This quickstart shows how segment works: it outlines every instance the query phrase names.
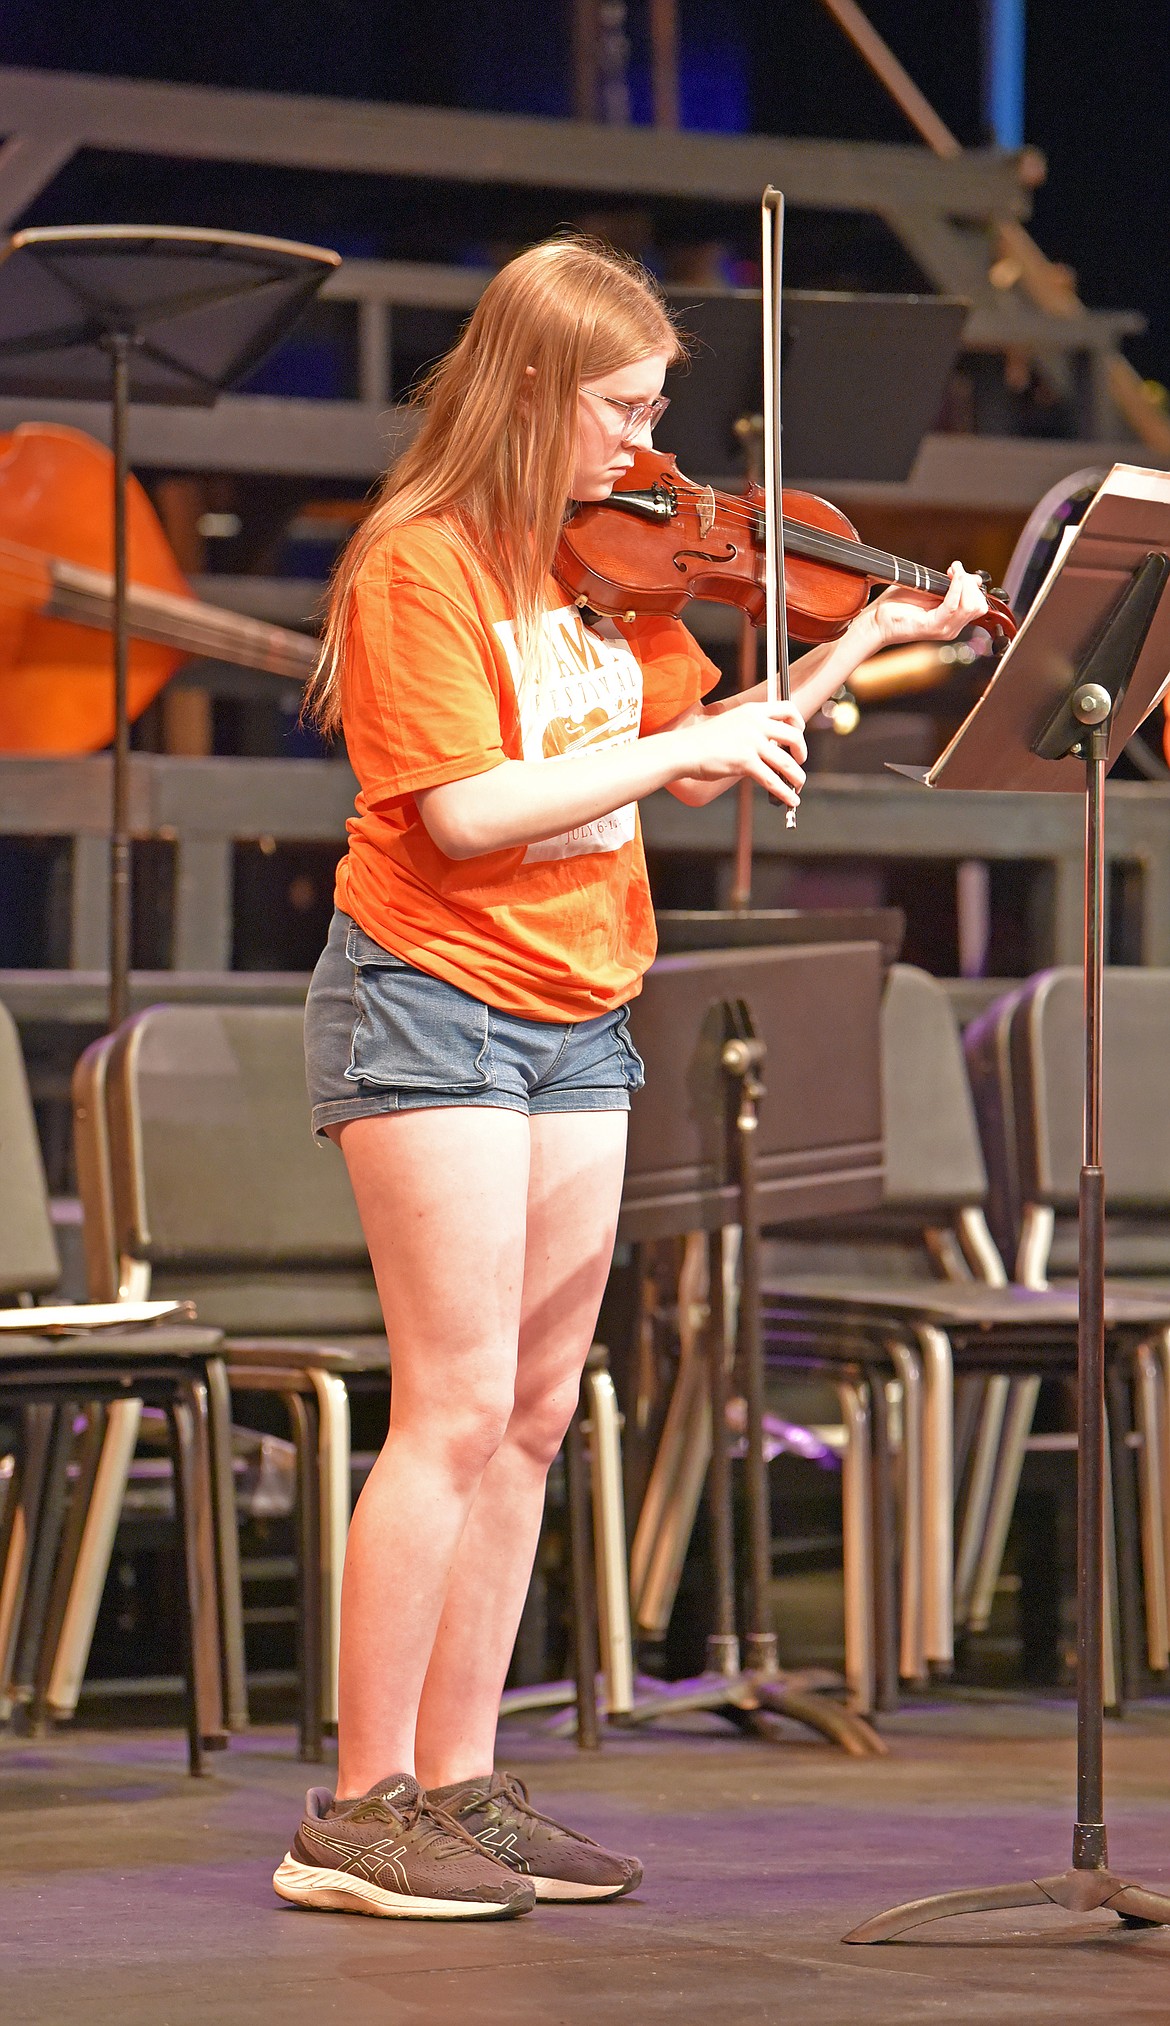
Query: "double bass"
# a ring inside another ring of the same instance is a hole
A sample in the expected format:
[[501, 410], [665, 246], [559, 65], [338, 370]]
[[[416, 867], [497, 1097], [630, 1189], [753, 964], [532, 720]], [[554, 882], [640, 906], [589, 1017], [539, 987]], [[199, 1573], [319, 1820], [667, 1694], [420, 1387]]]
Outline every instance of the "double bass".
[[[113, 599], [110, 451], [82, 432], [54, 424], [29, 422], [0, 437], [0, 752], [80, 755], [109, 745], [114, 734], [111, 638]], [[289, 677], [303, 684], [314, 671], [318, 650], [316, 639], [224, 610], [193, 597], [146, 491], [131, 475], [127, 495], [129, 574], [129, 706], [131, 720], [141, 715], [188, 656], [205, 656]]]

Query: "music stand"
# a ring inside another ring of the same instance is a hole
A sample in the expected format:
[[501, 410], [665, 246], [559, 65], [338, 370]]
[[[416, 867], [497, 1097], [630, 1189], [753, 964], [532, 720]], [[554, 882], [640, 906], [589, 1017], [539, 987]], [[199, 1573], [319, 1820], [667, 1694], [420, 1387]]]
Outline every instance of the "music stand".
[[113, 461], [113, 665], [115, 700], [111, 833], [109, 1027], [114, 1029], [128, 1013], [131, 930], [126, 502], [128, 470], [127, 424], [130, 400], [209, 407], [226, 387], [255, 365], [287, 330], [341, 258], [329, 250], [259, 236], [188, 228], [100, 225], [27, 229], [9, 237], [0, 249], [0, 394], [33, 398], [110, 399]]
[[[618, 1236], [634, 1243], [704, 1230], [711, 1240], [707, 1318], [703, 1331], [711, 1439], [709, 1464], [714, 1623], [702, 1675], [671, 1684], [638, 1681], [638, 1696], [612, 1718], [629, 1726], [704, 1708], [754, 1728], [762, 1711], [803, 1723], [857, 1757], [885, 1750], [864, 1716], [816, 1693], [809, 1675], [788, 1675], [778, 1667], [775, 1634], [767, 1628], [771, 1548], [763, 1421], [763, 1354], [759, 1289], [759, 1226], [770, 1219], [827, 1215], [871, 1207], [880, 1193], [881, 1146], [876, 1045], [882, 967], [876, 944], [843, 942], [822, 947], [695, 950], [658, 959], [631, 1010], [631, 1031], [647, 1066], [647, 1085], [632, 1107], [627, 1171]], [[747, 1403], [745, 1665], [736, 1631], [736, 1574], [726, 1434], [727, 1381], [722, 1293], [722, 1231], [733, 1224], [742, 1231], [736, 1355]], [[794, 1088], [785, 1107], [770, 1106], [761, 1153], [757, 1113], [768, 1046], [780, 1032], [789, 1038], [784, 1060]], [[850, 1048], [871, 1073], [837, 1086], [837, 1115], [829, 1118], [815, 1059], [829, 1031], [835, 1048]], [[682, 1534], [664, 1525], [649, 1548], [647, 1565], [684, 1548], [690, 1516]], [[677, 1483], [666, 1482], [657, 1503], [667, 1506], [679, 1496]]]
[[[782, 299], [781, 348], [784, 385], [784, 459], [786, 476], [847, 483], [906, 480], [924, 437], [935, 424], [971, 306], [955, 297], [900, 296], [784, 289]], [[737, 421], [761, 413], [763, 377], [760, 291], [756, 290], [705, 296], [675, 287], [669, 292], [682, 327], [698, 343], [691, 363], [667, 376], [671, 406], [654, 431], [657, 446], [675, 452], [684, 470], [701, 479], [725, 479], [738, 469], [743, 452]]]
[[1103, 1680], [1105, 1187], [1101, 1159], [1101, 1034], [1104, 950], [1104, 795], [1107, 770], [1170, 681], [1170, 475], [1126, 465], [1114, 466], [1049, 574], [983, 697], [933, 768], [917, 777], [934, 788], [1084, 792], [1086, 813], [1084, 910], [1085, 1048], [1084, 1135], [1078, 1211], [1077, 1806], [1070, 1870], [998, 1887], [962, 1889], [909, 1902], [867, 1921], [843, 1938], [850, 1943], [886, 1942], [917, 1925], [954, 1914], [1054, 1904], [1076, 1914], [1107, 1907], [1130, 1927], [1170, 1924], [1170, 1894], [1150, 1890], [1109, 1871], [1103, 1801]]

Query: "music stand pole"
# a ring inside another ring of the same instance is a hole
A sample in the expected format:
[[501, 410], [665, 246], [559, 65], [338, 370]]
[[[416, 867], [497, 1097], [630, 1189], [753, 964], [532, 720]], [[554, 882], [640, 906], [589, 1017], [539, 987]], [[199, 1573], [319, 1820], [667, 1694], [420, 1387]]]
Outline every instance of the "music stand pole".
[[116, 329], [104, 340], [111, 359], [114, 569], [113, 642], [115, 710], [112, 784], [109, 956], [109, 1032], [113, 1032], [128, 1015], [132, 912], [131, 895], [131, 849], [129, 811], [129, 730], [127, 594], [128, 574], [126, 513], [131, 334]]
[[1073, 1865], [1077, 1868], [1105, 1867], [1107, 1859], [1103, 1798], [1104, 1391], [1105, 1194], [1101, 1139], [1102, 1037], [1104, 946], [1104, 802], [1109, 720], [1114, 701], [1101, 686], [1085, 685], [1073, 698], [1073, 714], [1089, 728], [1083, 742], [1086, 771], [1084, 897], [1084, 1013], [1085, 1073], [1082, 1164], [1078, 1200], [1078, 1434], [1077, 1519], [1078, 1560], [1077, 1815], [1073, 1840]]
[[1170, 1898], [1109, 1872], [1103, 1801], [1105, 1195], [1101, 1134], [1102, 1032], [1105, 908], [1104, 867], [1104, 805], [1111, 725], [1126, 695], [1170, 575], [1170, 556], [1151, 552], [1134, 570], [1075, 672], [1060, 706], [1030, 746], [1035, 756], [1055, 763], [1075, 755], [1085, 767], [1084, 938], [1085, 1067], [1082, 1164], [1078, 1197], [1077, 1796], [1071, 1867], [1062, 1873], [996, 1887], [961, 1889], [903, 1904], [862, 1924], [842, 1938], [856, 1945], [889, 1941], [917, 1925], [952, 1915], [1053, 1904], [1075, 1914], [1108, 1908], [1131, 1928], [1170, 1924]]
[[769, 1489], [764, 1446], [764, 1384], [759, 1252], [759, 1222], [754, 1155], [758, 1100], [765, 1094], [761, 1075], [765, 1058], [764, 1044], [752, 1034], [746, 1019], [741, 1024], [748, 1030], [725, 1043], [722, 1064], [739, 1089], [735, 1120], [741, 1227], [739, 1326], [740, 1376], [746, 1403], [746, 1442], [745, 1473], [748, 1538], [747, 1625], [745, 1652], [747, 1670], [774, 1677], [778, 1672], [777, 1639], [770, 1628], [771, 1524]]

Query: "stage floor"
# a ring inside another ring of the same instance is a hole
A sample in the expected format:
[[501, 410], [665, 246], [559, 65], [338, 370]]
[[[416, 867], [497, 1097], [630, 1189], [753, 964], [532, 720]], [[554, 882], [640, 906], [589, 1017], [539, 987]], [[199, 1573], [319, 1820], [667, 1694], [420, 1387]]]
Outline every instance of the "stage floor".
[[[7, 2026], [223, 2026], [501, 2022], [522, 2026], [604, 2026], [617, 2021], [730, 2026], [909, 2026], [912, 2021], [1165, 2023], [1170, 2017], [1170, 1931], [1127, 1932], [1108, 1915], [1072, 1921], [1048, 1910], [963, 1920], [882, 1949], [845, 1949], [838, 1937], [868, 1913], [931, 1890], [1062, 1870], [1069, 1858], [1073, 1755], [1070, 1705], [976, 1700], [911, 1708], [887, 1723], [888, 1760], [853, 1762], [795, 1733], [780, 1749], [708, 1728], [609, 1737], [597, 1757], [513, 1724], [500, 1758], [533, 1785], [533, 1800], [646, 1862], [639, 1894], [609, 1906], [545, 1907], [520, 1920], [461, 1926], [301, 1912], [276, 1900], [268, 1883], [315, 1771], [297, 1764], [287, 1730], [259, 1730], [213, 1759], [210, 1778], [189, 1781], [174, 1733], [86, 1731], [37, 1742], [0, 1737], [0, 2013]], [[1150, 1883], [1170, 1884], [1170, 1707], [1151, 1704], [1109, 1730], [1106, 1771], [1114, 1866]]]

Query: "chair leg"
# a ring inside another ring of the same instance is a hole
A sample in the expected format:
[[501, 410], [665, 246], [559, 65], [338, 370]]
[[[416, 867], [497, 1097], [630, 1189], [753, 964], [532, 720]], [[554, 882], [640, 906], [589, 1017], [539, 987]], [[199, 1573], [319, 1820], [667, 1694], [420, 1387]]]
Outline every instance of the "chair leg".
[[955, 1620], [957, 1628], [965, 1628], [969, 1618], [981, 1546], [986, 1534], [995, 1480], [995, 1472], [1010, 1393], [1010, 1382], [1006, 1376], [996, 1375], [987, 1380], [972, 1452], [956, 1555], [955, 1584]]
[[634, 1703], [633, 1651], [629, 1603], [621, 1446], [616, 1393], [608, 1370], [597, 1364], [585, 1374], [585, 1396], [589, 1406], [590, 1440], [589, 1449], [594, 1528], [594, 1543], [602, 1669], [606, 1676], [608, 1713], [612, 1716], [628, 1714]]
[[852, 1708], [861, 1715], [870, 1715], [875, 1707], [876, 1653], [873, 1583], [873, 1530], [869, 1390], [867, 1385], [841, 1380], [836, 1387], [846, 1433], [842, 1477], [844, 1581], [845, 1593], [845, 1673]]
[[102, 1455], [107, 1423], [107, 1409], [99, 1403], [91, 1403], [87, 1410], [87, 1425], [77, 1452], [75, 1483], [69, 1500], [47, 1605], [30, 1710], [30, 1721], [34, 1730], [42, 1729], [48, 1717], [48, 1690], [60, 1643], [67, 1608], [75, 1577], [84, 1531]]
[[323, 1722], [332, 1733], [337, 1725], [342, 1579], [351, 1510], [350, 1413], [348, 1390], [342, 1378], [316, 1369], [310, 1374], [317, 1400], [321, 1481], [319, 1491], [323, 1640]]
[[217, 1585], [220, 1619], [219, 1630], [223, 1669], [221, 1691], [227, 1730], [237, 1733], [247, 1729], [248, 1719], [239, 1538], [233, 1467], [230, 1390], [224, 1361], [214, 1357], [207, 1362], [207, 1401]]
[[641, 1629], [653, 1636], [665, 1635], [703, 1489], [710, 1453], [710, 1424], [703, 1331], [697, 1324], [697, 1311], [705, 1294], [706, 1244], [702, 1233], [687, 1236], [678, 1285], [679, 1363], [671, 1396], [630, 1549], [630, 1605]]
[[956, 1490], [956, 1511], [959, 1503], [959, 1488], [969, 1480], [974, 1450], [983, 1413], [989, 1381], [981, 1375], [968, 1374], [956, 1378], [954, 1389], [954, 1421], [953, 1462]]
[[1123, 1636], [1123, 1620], [1120, 1597], [1115, 1495], [1116, 1470], [1112, 1439], [1113, 1414], [1107, 1406], [1105, 1428], [1104, 1514], [1103, 1599], [1103, 1706], [1117, 1715], [1123, 1715], [1128, 1677]]
[[871, 1481], [872, 1487], [875, 1669], [875, 1709], [884, 1712], [898, 1708], [897, 1533], [886, 1377], [880, 1369], [869, 1374], [869, 1386], [872, 1439]]
[[583, 1400], [579, 1401], [565, 1439], [566, 1496], [571, 1568], [577, 1743], [581, 1750], [598, 1750], [599, 1738], [596, 1686], [598, 1644], [597, 1633], [597, 1591], [590, 1537], [589, 1491], [582, 1426]]
[[1026, 1448], [1040, 1391], [1039, 1377], [1012, 1381], [1002, 1441], [988, 1513], [987, 1524], [977, 1563], [967, 1618], [968, 1630], [982, 1633], [987, 1627], [1002, 1566], [1009, 1528], [1014, 1510]]
[[1106, 1441], [1107, 1476], [1112, 1480], [1112, 1506], [1115, 1553], [1105, 1564], [1112, 1573], [1117, 1595], [1117, 1618], [1120, 1640], [1122, 1694], [1127, 1701], [1141, 1696], [1148, 1688], [1145, 1665], [1145, 1642], [1142, 1635], [1143, 1610], [1138, 1575], [1141, 1559], [1141, 1532], [1136, 1491], [1135, 1456], [1127, 1438], [1134, 1422], [1129, 1374], [1117, 1359], [1111, 1360], [1107, 1373], [1107, 1397], [1109, 1405]]
[[68, 1504], [68, 1470], [75, 1445], [74, 1426], [76, 1408], [73, 1402], [54, 1404], [41, 1490], [32, 1536], [28, 1575], [12, 1669], [12, 1687], [18, 1700], [30, 1703], [38, 1672], [46, 1625], [47, 1608]]
[[47, 1474], [57, 1409], [46, 1403], [32, 1403], [23, 1407], [23, 1444], [17, 1475], [9, 1493], [5, 1514], [3, 1571], [0, 1577], [0, 1720], [8, 1719], [13, 1707], [11, 1685], [22, 1616], [36, 1540], [38, 1515]]
[[899, 1671], [902, 1680], [924, 1681], [928, 1673], [923, 1642], [923, 1585], [922, 1378], [917, 1355], [907, 1345], [892, 1339], [887, 1348], [902, 1389], [900, 1478], [901, 1536], [901, 1573]]
[[1163, 1558], [1166, 1571], [1167, 1593], [1167, 1620], [1170, 1625], [1170, 1330], [1158, 1332], [1152, 1346], [1159, 1374], [1159, 1450], [1162, 1468], [1163, 1496], [1161, 1511], [1161, 1520], [1163, 1535]]
[[935, 1325], [918, 1325], [915, 1332], [923, 1371], [923, 1646], [927, 1663], [939, 1672], [952, 1673], [954, 1660], [953, 1547], [954, 1484], [953, 1463], [953, 1368], [950, 1342], [945, 1332]]
[[316, 1396], [289, 1392], [286, 1397], [296, 1453], [299, 1592], [298, 1633], [299, 1713], [299, 1750], [302, 1761], [319, 1764], [323, 1750], [322, 1699], [322, 1660], [323, 1642], [320, 1527], [320, 1470]]
[[217, 1749], [227, 1744], [222, 1689], [224, 1663], [221, 1636], [221, 1608], [215, 1522], [207, 1387], [201, 1375], [186, 1386], [194, 1433], [187, 1521], [192, 1530], [198, 1563], [198, 1586], [195, 1594], [196, 1684], [204, 1748]]
[[197, 1623], [198, 1601], [201, 1578], [199, 1549], [194, 1523], [196, 1492], [194, 1483], [197, 1440], [192, 1402], [177, 1392], [168, 1403], [167, 1412], [171, 1443], [173, 1489], [178, 1538], [182, 1593], [180, 1617], [186, 1691], [185, 1698], [189, 1773], [196, 1777], [203, 1773], [203, 1728], [198, 1679], [199, 1632]]
[[711, 1452], [711, 1426], [709, 1402], [701, 1385], [703, 1375], [700, 1370], [688, 1384], [688, 1416], [684, 1434], [684, 1447], [673, 1496], [662, 1514], [636, 1612], [638, 1629], [655, 1639], [664, 1637], [672, 1614], [709, 1467]]
[[1151, 1672], [1160, 1673], [1170, 1666], [1170, 1632], [1167, 1621], [1166, 1567], [1164, 1534], [1165, 1488], [1163, 1476], [1161, 1378], [1158, 1361], [1150, 1344], [1141, 1344], [1135, 1353], [1134, 1374], [1135, 1418], [1141, 1446], [1138, 1454], [1143, 1576], [1148, 1661]]
[[74, 1569], [51, 1668], [46, 1695], [47, 1714], [63, 1721], [74, 1716], [89, 1656], [97, 1614], [108, 1573], [116, 1531], [141, 1422], [142, 1401], [131, 1399], [114, 1402], [108, 1409], [100, 1459], [95, 1472]]

